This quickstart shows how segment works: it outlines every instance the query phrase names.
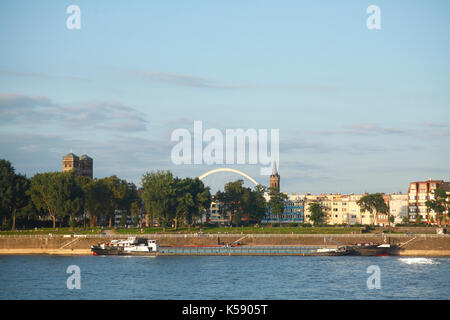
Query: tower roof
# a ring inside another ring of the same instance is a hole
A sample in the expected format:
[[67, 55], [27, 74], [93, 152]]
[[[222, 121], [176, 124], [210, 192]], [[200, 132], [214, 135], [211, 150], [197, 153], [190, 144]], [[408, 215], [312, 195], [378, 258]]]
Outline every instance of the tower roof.
[[83, 154], [80, 158], [80, 160], [94, 160], [86, 154]]
[[73, 153], [70, 153], [66, 155], [62, 158], [71, 158], [78, 159], [79, 157]]
[[274, 161], [273, 164], [272, 171], [272, 175], [278, 175], [276, 163], [276, 161]]

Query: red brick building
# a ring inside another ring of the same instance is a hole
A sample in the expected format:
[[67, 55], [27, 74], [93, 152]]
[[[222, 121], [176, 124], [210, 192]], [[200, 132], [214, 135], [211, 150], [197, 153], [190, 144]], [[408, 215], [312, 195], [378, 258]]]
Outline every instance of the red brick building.
[[425, 222], [429, 224], [436, 221], [436, 213], [431, 210], [431, 212], [426, 205], [426, 201], [434, 199], [434, 191], [439, 188], [443, 188], [450, 196], [450, 182], [445, 182], [442, 180], [435, 180], [429, 179], [425, 181], [412, 182], [409, 184], [408, 195], [408, 213], [409, 221], [412, 222], [418, 221], [418, 217], [420, 214], [420, 221]]

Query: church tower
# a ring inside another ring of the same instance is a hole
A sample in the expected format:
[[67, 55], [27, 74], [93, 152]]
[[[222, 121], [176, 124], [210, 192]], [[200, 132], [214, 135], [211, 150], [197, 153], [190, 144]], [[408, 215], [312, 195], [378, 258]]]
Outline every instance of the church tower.
[[280, 191], [280, 176], [277, 171], [276, 162], [277, 161], [274, 161], [272, 170], [272, 174], [270, 176], [270, 189], [273, 190]]

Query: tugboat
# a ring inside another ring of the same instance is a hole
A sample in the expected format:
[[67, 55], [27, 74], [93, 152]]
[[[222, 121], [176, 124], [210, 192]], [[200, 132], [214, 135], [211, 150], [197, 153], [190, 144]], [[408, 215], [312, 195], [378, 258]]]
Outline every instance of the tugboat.
[[159, 246], [157, 240], [150, 240], [143, 238], [131, 237], [126, 240], [113, 240], [110, 242], [91, 246], [91, 250], [93, 253], [93, 255], [109, 255], [132, 256], [156, 256], [158, 252]]
[[359, 244], [347, 247], [350, 252], [350, 255], [367, 256], [385, 256], [389, 255], [389, 252], [391, 248], [391, 244], [363, 244], [359, 243]]

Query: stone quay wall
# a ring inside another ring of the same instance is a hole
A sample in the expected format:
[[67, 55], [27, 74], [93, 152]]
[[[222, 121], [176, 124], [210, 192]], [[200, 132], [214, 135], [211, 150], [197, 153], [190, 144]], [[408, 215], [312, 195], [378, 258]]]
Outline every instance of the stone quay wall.
[[319, 234], [313, 235], [305, 234], [205, 234], [146, 234], [142, 235], [93, 235], [81, 236], [43, 235], [0, 236], [0, 254], [85, 254], [89, 254], [91, 245], [110, 241], [112, 239], [126, 238], [130, 236], [136, 236], [159, 240], [160, 246], [214, 246], [224, 244], [238, 243], [250, 246], [313, 246], [334, 247], [340, 245], [352, 245], [360, 243], [389, 243], [401, 246], [398, 255], [450, 256], [450, 235], [441, 235], [423, 234], [417, 235], [394, 234], [390, 235], [384, 234], [341, 234], [335, 235]]

